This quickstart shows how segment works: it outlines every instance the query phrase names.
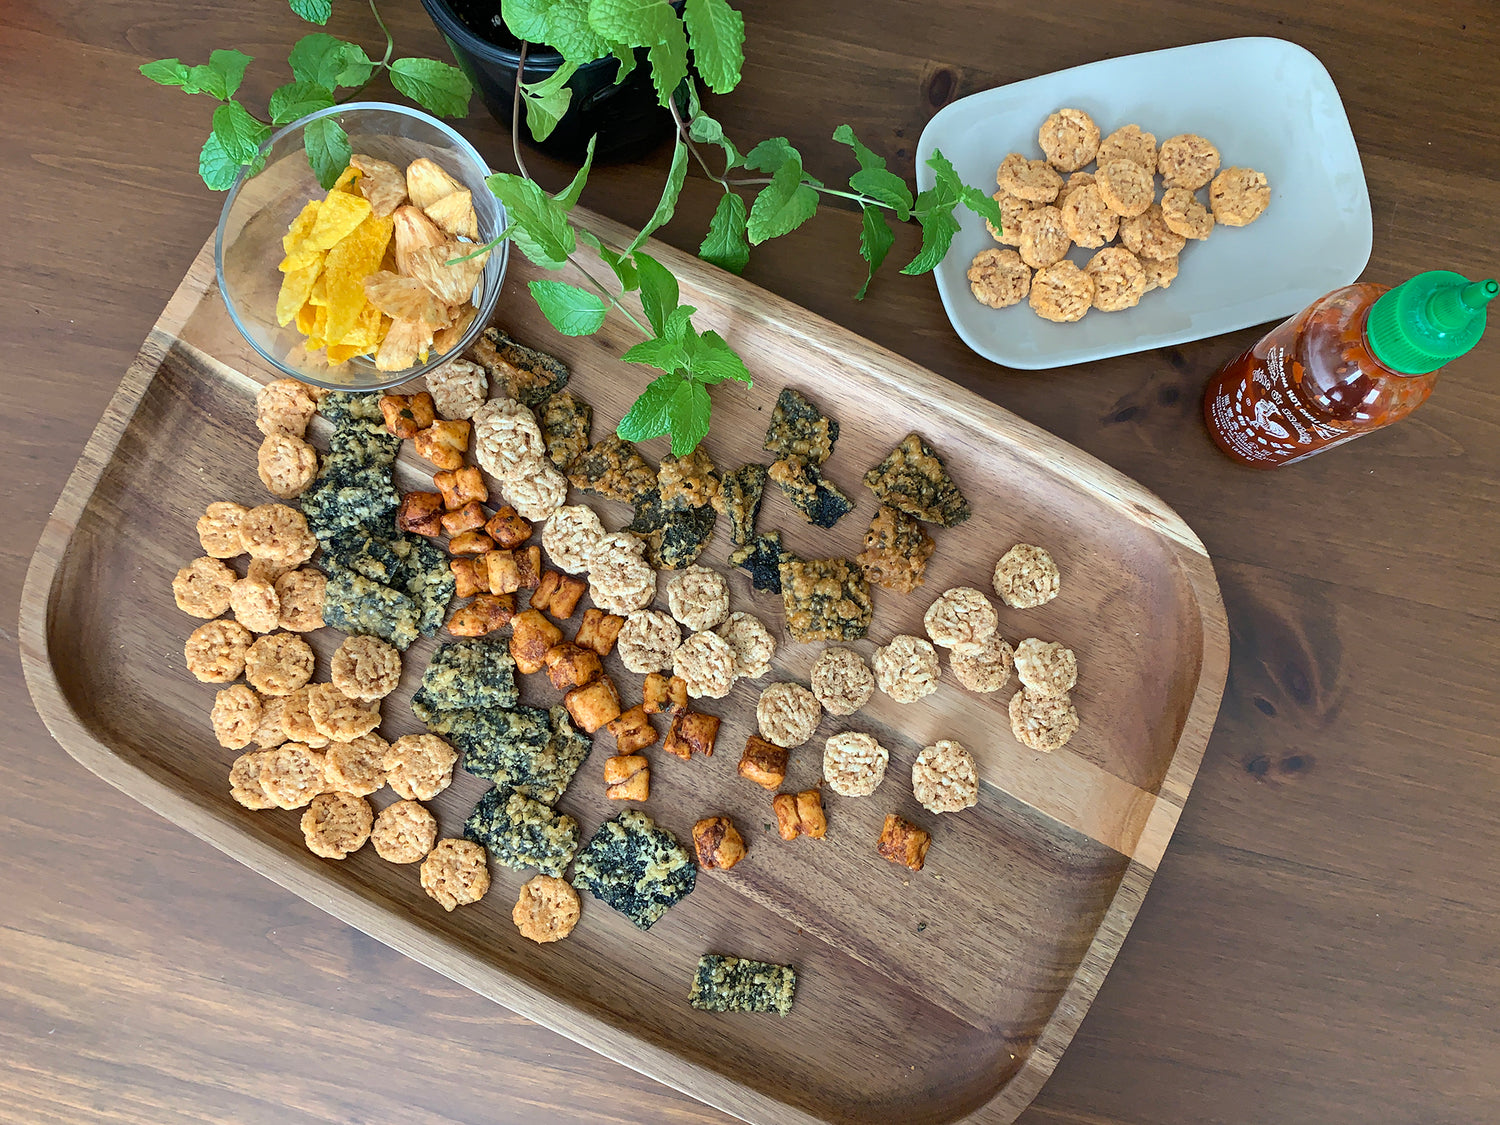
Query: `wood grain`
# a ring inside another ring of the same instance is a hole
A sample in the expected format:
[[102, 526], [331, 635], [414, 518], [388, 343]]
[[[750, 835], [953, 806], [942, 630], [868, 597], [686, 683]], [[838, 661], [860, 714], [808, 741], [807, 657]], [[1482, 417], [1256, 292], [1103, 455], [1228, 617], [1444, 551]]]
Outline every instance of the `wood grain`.
[[[1222, 713], [1177, 835], [1107, 982], [1053, 1079], [1022, 1121], [1064, 1124], [1470, 1122], [1491, 1118], [1500, 1090], [1493, 903], [1500, 892], [1496, 675], [1500, 572], [1492, 483], [1500, 471], [1500, 410], [1492, 341], [1447, 371], [1432, 401], [1401, 426], [1269, 477], [1225, 463], [1203, 435], [1197, 403], [1205, 378], [1255, 331], [1056, 373], [1011, 373], [980, 362], [950, 332], [930, 283], [888, 275], [858, 304], [857, 216], [830, 209], [788, 239], [756, 249], [748, 278], [981, 393], [1142, 481], [1182, 514], [1210, 548], [1227, 603], [1235, 650]], [[224, 1122], [724, 1122], [728, 1117], [515, 1017], [288, 895], [94, 779], [59, 751], [30, 707], [13, 647], [0, 652], [0, 700], [12, 731], [0, 744], [0, 966], [0, 1097], [16, 1122]], [[1081, 3], [1058, 9], [894, 0], [812, 7], [771, 0], [747, 11], [751, 56], [742, 88], [712, 107], [739, 142], [785, 133], [826, 179], [849, 164], [827, 135], [844, 119], [907, 175], [912, 144], [934, 108], [968, 92], [1103, 57], [1232, 35], [1277, 34], [1310, 48], [1327, 64], [1346, 102], [1374, 201], [1376, 245], [1366, 278], [1390, 283], [1433, 265], [1492, 273], [1492, 217], [1500, 211], [1500, 90], [1487, 80], [1500, 40], [1491, 4], [1475, 0], [1430, 7], [1398, 3]], [[263, 98], [285, 75], [274, 61], [305, 28], [271, 0], [238, 8], [188, 0], [64, 1], [9, 6], [0, 35], [0, 177], [16, 234], [0, 243], [0, 319], [8, 344], [0, 467], [9, 486], [0, 567], [9, 637], [26, 562], [70, 469], [150, 327], [213, 227], [220, 202], [197, 183], [193, 161], [208, 115], [193, 99], [146, 85], [133, 69], [147, 59], [235, 45], [254, 55], [246, 97]], [[651, 214], [667, 156], [596, 172], [584, 202], [629, 223]], [[695, 248], [719, 191], [694, 174], [666, 240]], [[386, 5], [402, 51], [442, 49], [416, 5]], [[464, 128], [497, 167], [510, 167], [505, 133], [477, 115]], [[375, 42], [360, 5], [338, 4], [332, 30]], [[532, 168], [557, 188], [571, 172], [533, 157]], [[892, 261], [916, 249], [902, 230]]]
[[[71, 754], [113, 784], [267, 876], [450, 977], [650, 1074], [753, 1121], [1013, 1120], [1051, 1073], [1119, 949], [1186, 799], [1216, 712], [1228, 656], [1222, 605], [1203, 547], [1175, 514], [1130, 480], [938, 377], [668, 246], [652, 249], [682, 282], [682, 296], [747, 359], [757, 386], [717, 395], [716, 428], [704, 447], [724, 467], [762, 458], [761, 433], [786, 373], [844, 424], [826, 473], [859, 501], [832, 533], [809, 528], [777, 494], [767, 498], [759, 521], [805, 557], [856, 552], [875, 503], [855, 482], [913, 425], [943, 453], [976, 510], [969, 523], [943, 532], [918, 596], [878, 595], [877, 621], [863, 651], [899, 632], [922, 633], [921, 614], [939, 590], [986, 579], [1002, 541], [1047, 542], [1065, 573], [1066, 596], [1034, 612], [1006, 611], [1005, 634], [1067, 637], [1086, 671], [1076, 698], [1085, 726], [1062, 751], [1038, 756], [1007, 736], [1006, 693], [975, 698], [951, 682], [914, 707], [877, 697], [850, 722], [827, 721], [793, 763], [789, 786], [817, 783], [821, 739], [850, 726], [875, 733], [894, 755], [880, 800], [832, 801], [833, 833], [820, 847], [789, 848], [754, 827], [770, 815], [765, 795], [734, 775], [735, 750], [752, 730], [758, 683], [744, 682], [711, 712], [724, 717], [716, 758], [691, 764], [654, 754], [652, 816], [685, 839], [698, 816], [729, 811], [758, 843], [732, 876], [703, 878], [698, 892], [647, 937], [602, 908], [566, 943], [540, 951], [508, 930], [506, 914], [523, 877], [501, 869], [483, 906], [445, 916], [426, 903], [410, 874], [365, 852], [335, 865], [306, 854], [294, 815], [254, 816], [230, 802], [223, 779], [235, 752], [212, 749], [203, 720], [216, 689], [194, 682], [181, 666], [180, 641], [192, 624], [170, 604], [170, 574], [196, 552], [194, 518], [213, 499], [261, 502], [253, 465], [255, 389], [274, 376], [236, 333], [214, 285], [211, 244], [206, 246], [148, 338], [66, 488], [32, 563], [22, 606], [22, 660], [42, 717]], [[536, 267], [515, 260], [499, 305], [508, 330], [559, 354], [575, 373], [570, 387], [595, 406], [596, 433], [608, 432], [633, 399], [636, 373], [616, 359], [630, 326], [619, 316], [595, 339], [558, 338], [524, 294]], [[699, 955], [716, 948], [797, 964], [802, 980], [798, 1004], [787, 1021], [724, 1020], [683, 1009], [681, 991]], [[974, 813], [935, 820], [916, 808], [906, 780], [916, 750], [942, 736], [973, 747], [989, 797]], [[823, 646], [789, 643], [777, 597], [754, 593], [719, 534], [704, 557], [730, 575], [734, 606], [757, 612], [782, 639], [771, 677], [802, 680]], [[873, 854], [882, 818], [893, 807], [933, 829], [935, 846], [922, 873], [907, 876]], [[403, 687], [385, 702], [386, 737], [421, 731], [406, 707], [433, 642], [408, 652]], [[561, 804], [589, 830], [612, 814], [588, 766]], [[431, 805], [452, 834], [484, 785], [467, 776]], [[431, 487], [428, 469], [407, 450], [396, 473], [405, 488]], [[628, 231], [579, 210], [578, 218], [616, 245]], [[612, 656], [606, 663], [630, 702], [640, 685]], [[311, 638], [325, 663], [341, 638], [329, 629]], [[528, 684], [525, 700], [546, 707], [557, 695]], [[623, 526], [629, 510], [610, 504], [605, 525]], [[662, 438], [642, 447], [653, 458], [668, 451]], [[1003, 965], [993, 964], [993, 941], [1009, 948]]]

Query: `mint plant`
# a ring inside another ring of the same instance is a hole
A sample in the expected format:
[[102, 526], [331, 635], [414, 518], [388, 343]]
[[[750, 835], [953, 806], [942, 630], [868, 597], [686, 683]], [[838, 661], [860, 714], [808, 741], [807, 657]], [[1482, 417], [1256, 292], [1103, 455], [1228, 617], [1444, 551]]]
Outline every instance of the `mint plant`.
[[[617, 426], [620, 438], [637, 441], [670, 434], [674, 455], [687, 455], [709, 431], [712, 385], [725, 381], [752, 382], [745, 364], [720, 334], [694, 326], [695, 307], [681, 304], [679, 283], [667, 268], [641, 248], [673, 215], [692, 162], [723, 191], [698, 251], [700, 258], [738, 274], [749, 262], [752, 247], [799, 229], [829, 199], [848, 201], [862, 212], [858, 251], [869, 268], [856, 297], [861, 300], [896, 242], [891, 220], [920, 225], [922, 246], [900, 272], [920, 276], [939, 265], [960, 226], [954, 213], [961, 204], [1000, 228], [999, 206], [989, 194], [963, 182], [950, 162], [936, 150], [926, 163], [934, 171], [934, 186], [917, 194], [843, 123], [832, 132], [833, 140], [849, 147], [856, 167], [844, 187], [832, 187], [807, 171], [801, 153], [784, 137], [767, 138], [742, 151], [704, 109], [698, 82], [715, 95], [730, 94], [739, 83], [744, 62], [744, 20], [728, 0], [683, 0], [680, 13], [668, 0], [501, 0], [502, 20], [521, 45], [511, 123], [517, 173], [495, 173], [486, 182], [507, 210], [508, 228], [477, 255], [509, 238], [530, 261], [551, 272], [574, 266], [589, 287], [552, 279], [530, 281], [530, 294], [553, 327], [567, 336], [587, 336], [599, 331], [613, 308], [643, 336], [621, 358], [659, 371]], [[675, 122], [673, 155], [659, 201], [646, 225], [624, 246], [610, 246], [570, 218], [590, 174], [594, 143], [572, 182], [550, 195], [528, 173], [519, 137], [522, 110], [534, 139], [546, 140], [571, 105], [570, 78], [584, 65], [612, 57], [618, 60], [617, 84], [638, 66], [637, 51], [644, 51], [657, 98]], [[214, 51], [207, 65], [188, 67], [170, 58], [140, 68], [152, 80], [219, 100], [199, 168], [210, 188], [228, 188], [242, 167], [256, 172], [270, 128], [355, 96], [383, 69], [397, 89], [436, 115], [463, 116], [471, 90], [461, 71], [433, 59], [392, 59], [393, 43], [372, 0], [369, 6], [387, 40], [383, 58], [373, 62], [360, 46], [319, 32], [303, 37], [291, 52], [292, 81], [271, 94], [268, 124], [233, 99], [250, 58], [237, 51]], [[322, 185], [329, 187], [350, 159], [348, 139], [335, 122], [323, 118], [307, 131], [307, 155]], [[545, 44], [563, 57], [562, 65], [541, 82], [523, 83], [527, 51], [532, 44]], [[293, 12], [318, 25], [328, 20], [332, 0], [289, 0]], [[611, 276], [601, 281], [578, 258], [580, 243], [593, 250]], [[638, 292], [644, 322], [621, 299]]]
[[[370, 10], [386, 42], [381, 59], [373, 61], [361, 45], [316, 31], [294, 43], [288, 58], [293, 80], [271, 92], [265, 117], [254, 114], [235, 98], [252, 57], [237, 50], [213, 50], [208, 63], [189, 66], [175, 58], [152, 61], [139, 68], [143, 75], [158, 84], [207, 95], [219, 103], [213, 111], [212, 127], [200, 153], [199, 174], [210, 190], [228, 190], [244, 167], [252, 175], [264, 165], [260, 150], [276, 128], [323, 109], [355, 99], [374, 78], [385, 71], [396, 89], [435, 116], [462, 117], [467, 114], [473, 88], [459, 68], [435, 59], [418, 57], [394, 58], [394, 41], [373, 0], [369, 0]], [[323, 187], [328, 190], [348, 165], [352, 153], [347, 135], [337, 121], [324, 117], [305, 129], [304, 145], [311, 167]], [[331, 0], [289, 0], [290, 9], [306, 22], [324, 26], [331, 15]]]

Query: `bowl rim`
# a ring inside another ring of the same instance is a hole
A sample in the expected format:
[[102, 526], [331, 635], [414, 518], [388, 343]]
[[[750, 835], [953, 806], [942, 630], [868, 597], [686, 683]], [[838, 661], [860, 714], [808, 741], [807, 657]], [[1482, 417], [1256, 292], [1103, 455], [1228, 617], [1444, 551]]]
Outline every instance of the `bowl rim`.
[[[463, 336], [451, 350], [399, 372], [392, 372], [389, 379], [359, 385], [320, 379], [304, 371], [293, 369], [265, 351], [245, 328], [225, 285], [223, 258], [225, 232], [230, 212], [244, 184], [253, 176], [242, 166], [228, 192], [217, 223], [214, 244], [215, 277], [220, 296], [235, 328], [256, 353], [276, 370], [288, 377], [326, 389], [367, 393], [390, 389], [422, 376], [463, 353], [488, 323], [500, 296], [508, 263], [510, 240], [503, 240], [490, 252], [499, 256], [495, 285]], [[355, 101], [332, 106], [301, 117], [276, 130], [259, 148], [258, 155], [263, 155], [280, 139], [316, 120], [355, 111], [373, 111], [389, 112], [419, 120], [443, 133], [487, 177], [493, 171], [487, 162], [464, 136], [439, 119], [418, 109], [396, 103], [379, 101]], [[509, 227], [508, 215], [502, 202], [496, 197], [495, 204], [499, 213], [499, 234]]]

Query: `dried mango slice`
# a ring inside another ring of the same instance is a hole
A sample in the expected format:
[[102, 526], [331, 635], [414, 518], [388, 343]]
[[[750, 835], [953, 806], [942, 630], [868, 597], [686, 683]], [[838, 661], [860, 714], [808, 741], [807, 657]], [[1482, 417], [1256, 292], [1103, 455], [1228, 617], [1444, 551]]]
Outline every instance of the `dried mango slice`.
[[332, 191], [323, 201], [312, 229], [302, 244], [302, 248], [325, 250], [330, 250], [359, 227], [371, 214], [371, 204], [360, 195], [350, 195], [340, 191]]
[[331, 344], [327, 346], [326, 355], [330, 364], [339, 364], [358, 356], [367, 354], [372, 348], [355, 345]]
[[462, 185], [433, 161], [424, 157], [411, 162], [406, 169], [406, 190], [412, 204], [424, 210], [441, 199], [462, 189]]
[[461, 236], [478, 241], [477, 217], [473, 206], [471, 193], [465, 189], [446, 196], [424, 209], [429, 218], [451, 236]]
[[311, 335], [316, 321], [317, 308], [309, 301], [303, 305], [297, 312], [295, 320], [297, 330], [304, 335]]
[[324, 257], [325, 251], [307, 249], [296, 249], [288, 252], [278, 266], [279, 271], [287, 273], [315, 264], [321, 266]]
[[320, 273], [309, 294], [308, 303], [320, 307], [325, 307], [328, 303], [326, 274]]
[[474, 253], [475, 247], [470, 243], [446, 242], [436, 246], [428, 246], [414, 252], [410, 259], [411, 274], [441, 300], [452, 305], [462, 304], [470, 299], [488, 258], [489, 251], [463, 261], [465, 256]]
[[351, 158], [351, 166], [364, 173], [358, 184], [360, 192], [371, 205], [374, 214], [387, 217], [407, 201], [406, 179], [402, 171], [394, 164], [363, 154], [354, 154]]
[[368, 214], [369, 204], [361, 198], [358, 202], [367, 210], [367, 217], [350, 233], [330, 250], [324, 265], [324, 274], [327, 279], [329, 321], [326, 339], [341, 341], [353, 328], [361, 313], [368, 305], [363, 286], [364, 278], [376, 271], [392, 234], [393, 223], [390, 218]]
[[365, 279], [364, 284], [366, 295], [371, 304], [394, 319], [418, 319], [434, 330], [451, 324], [452, 316], [449, 306], [435, 297], [427, 288], [414, 278], [403, 277], [386, 271], [378, 271]]
[[340, 174], [330, 191], [353, 195], [358, 191], [357, 182], [364, 173], [351, 162]]
[[361, 310], [353, 326], [342, 338], [331, 341], [338, 344], [355, 346], [363, 350], [373, 350], [381, 341], [381, 329], [382, 315], [379, 309], [370, 304], [365, 304]]
[[442, 231], [424, 212], [413, 206], [403, 206], [393, 213], [394, 227], [394, 242], [396, 261], [396, 272], [405, 276], [412, 276], [410, 261], [412, 254], [423, 247], [443, 244], [446, 240]]
[[297, 249], [313, 228], [322, 204], [322, 200], [314, 200], [307, 203], [292, 222], [282, 240], [284, 251], [290, 253]]
[[323, 347], [326, 340], [328, 319], [328, 310], [326, 306], [317, 306], [315, 313], [313, 328], [310, 335], [319, 339], [318, 347]]
[[279, 325], [285, 326], [291, 322], [306, 302], [322, 267], [320, 261], [285, 274], [278, 295], [276, 305], [276, 314]]

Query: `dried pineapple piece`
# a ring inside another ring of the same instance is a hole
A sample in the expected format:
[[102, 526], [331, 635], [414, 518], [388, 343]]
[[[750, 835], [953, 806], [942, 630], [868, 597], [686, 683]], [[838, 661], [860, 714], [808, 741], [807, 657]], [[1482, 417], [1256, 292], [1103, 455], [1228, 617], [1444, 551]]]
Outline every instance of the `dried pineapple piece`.
[[358, 183], [359, 191], [371, 205], [373, 214], [384, 217], [389, 216], [407, 200], [406, 177], [396, 165], [364, 154], [355, 153], [349, 163], [363, 174]]
[[418, 319], [434, 330], [446, 327], [452, 322], [453, 316], [450, 306], [438, 299], [418, 280], [385, 271], [378, 271], [365, 279], [364, 283], [366, 296], [372, 305], [394, 319]]
[[470, 303], [466, 303], [455, 310], [455, 318], [450, 325], [437, 331], [434, 336], [433, 349], [440, 355], [446, 354], [457, 346], [477, 315], [477, 309]]
[[414, 206], [408, 205], [399, 208], [393, 213], [395, 253], [398, 273], [404, 276], [413, 276], [410, 261], [413, 254], [418, 250], [428, 246], [440, 245], [446, 241], [443, 233], [424, 212]]
[[410, 255], [410, 273], [441, 300], [451, 305], [459, 305], [469, 300], [487, 262], [489, 251], [461, 261], [475, 250], [474, 244], [454, 242], [424, 247]]
[[406, 191], [413, 205], [424, 210], [441, 199], [463, 189], [462, 185], [433, 161], [424, 157], [411, 162], [406, 169]]
[[461, 236], [477, 241], [478, 237], [477, 217], [473, 206], [471, 193], [467, 190], [460, 190], [444, 197], [424, 209], [425, 213], [443, 230], [453, 237]]
[[433, 330], [418, 320], [399, 319], [393, 321], [375, 356], [375, 367], [382, 371], [396, 371], [403, 370], [425, 360], [429, 353], [433, 337]]

